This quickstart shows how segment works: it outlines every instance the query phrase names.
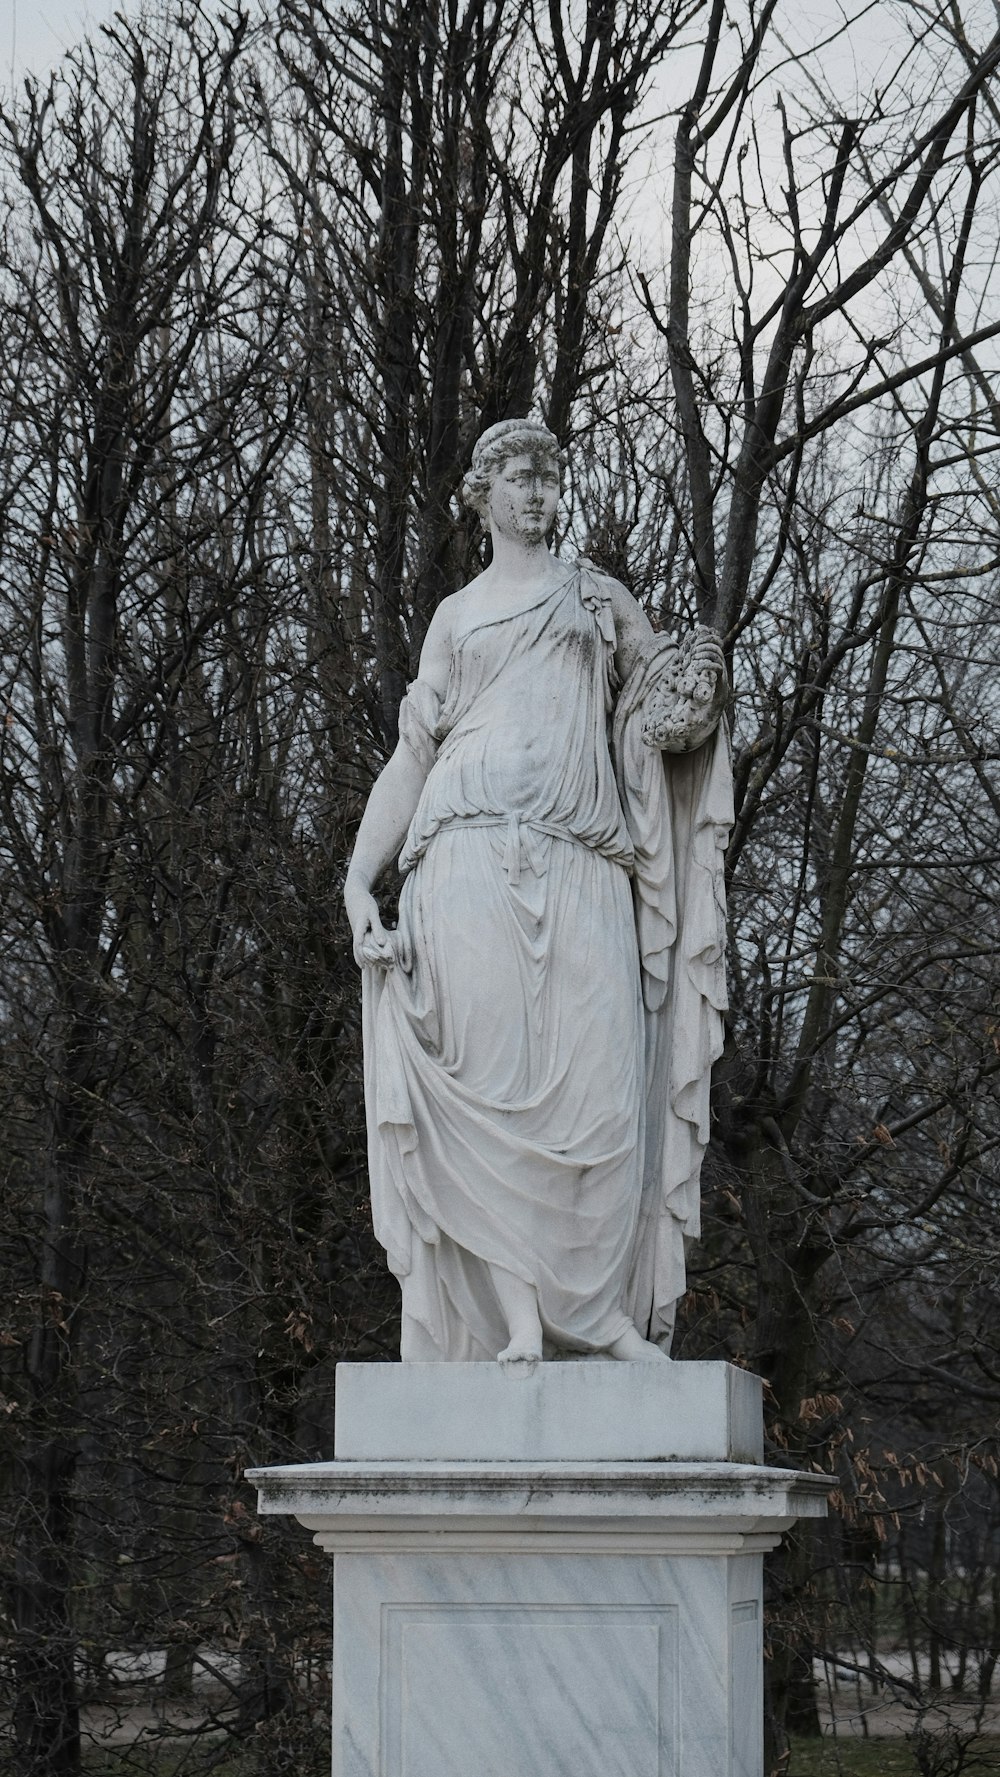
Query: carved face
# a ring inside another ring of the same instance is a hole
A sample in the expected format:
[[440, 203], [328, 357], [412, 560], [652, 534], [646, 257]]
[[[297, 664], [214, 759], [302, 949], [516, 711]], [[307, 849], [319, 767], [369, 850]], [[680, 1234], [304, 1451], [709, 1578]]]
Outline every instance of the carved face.
[[542, 542], [554, 519], [560, 491], [559, 465], [550, 451], [521, 452], [508, 458], [497, 472], [490, 487], [489, 514], [491, 524], [500, 535], [521, 542]]

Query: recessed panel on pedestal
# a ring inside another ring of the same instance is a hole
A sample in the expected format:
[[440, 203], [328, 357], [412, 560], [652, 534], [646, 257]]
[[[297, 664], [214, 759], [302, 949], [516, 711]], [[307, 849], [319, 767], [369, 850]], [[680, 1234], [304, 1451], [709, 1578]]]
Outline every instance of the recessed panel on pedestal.
[[549, 1777], [679, 1777], [676, 1754], [678, 1627], [676, 1606], [590, 1606], [583, 1608], [553, 1605], [441, 1603], [436, 1605], [387, 1604], [382, 1607], [380, 1695], [380, 1777]]

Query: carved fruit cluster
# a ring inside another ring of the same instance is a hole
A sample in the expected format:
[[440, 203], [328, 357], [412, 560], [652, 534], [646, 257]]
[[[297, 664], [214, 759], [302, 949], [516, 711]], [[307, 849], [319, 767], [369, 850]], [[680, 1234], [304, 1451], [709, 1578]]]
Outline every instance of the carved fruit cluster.
[[695, 656], [696, 645], [707, 639], [714, 639], [714, 632], [700, 624], [681, 638], [676, 649], [664, 663], [663, 669], [645, 699], [641, 735], [648, 746], [686, 752], [704, 738], [705, 718], [716, 691], [717, 675]]

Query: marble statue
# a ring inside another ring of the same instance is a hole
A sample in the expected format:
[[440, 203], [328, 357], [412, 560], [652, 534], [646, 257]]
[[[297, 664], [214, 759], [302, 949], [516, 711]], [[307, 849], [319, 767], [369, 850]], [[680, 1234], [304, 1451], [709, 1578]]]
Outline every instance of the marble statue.
[[[708, 1135], [710, 1069], [721, 1050], [725, 1000], [722, 854], [732, 817], [731, 766], [723, 712], [728, 690], [719, 638], [701, 627], [678, 640], [657, 634], [628, 590], [584, 560], [562, 561], [547, 546], [561, 486], [558, 441], [538, 420], [501, 421], [480, 437], [462, 493], [490, 527], [490, 566], [437, 608], [400, 714], [398, 746], [372, 789], [347, 874], [344, 897], [363, 976], [366, 1098], [374, 1227], [402, 1289], [402, 1360], [481, 1361], [532, 1367], [544, 1353], [665, 1360], [684, 1280], [684, 1247], [699, 1231], [699, 1170]], [[385, 929], [372, 890], [396, 856], [404, 879], [397, 929]]]

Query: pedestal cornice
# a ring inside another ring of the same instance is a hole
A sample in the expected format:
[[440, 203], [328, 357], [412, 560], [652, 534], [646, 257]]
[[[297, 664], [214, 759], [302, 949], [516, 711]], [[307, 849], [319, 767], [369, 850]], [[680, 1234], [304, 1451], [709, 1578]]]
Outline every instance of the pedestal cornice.
[[262, 1515], [293, 1514], [327, 1551], [427, 1548], [429, 1539], [439, 1548], [577, 1549], [602, 1552], [627, 1546], [630, 1551], [708, 1553], [760, 1552], [773, 1546], [796, 1518], [824, 1515], [831, 1482], [826, 1476], [748, 1464], [714, 1463], [333, 1462], [248, 1471], [247, 1478], [258, 1487]]

